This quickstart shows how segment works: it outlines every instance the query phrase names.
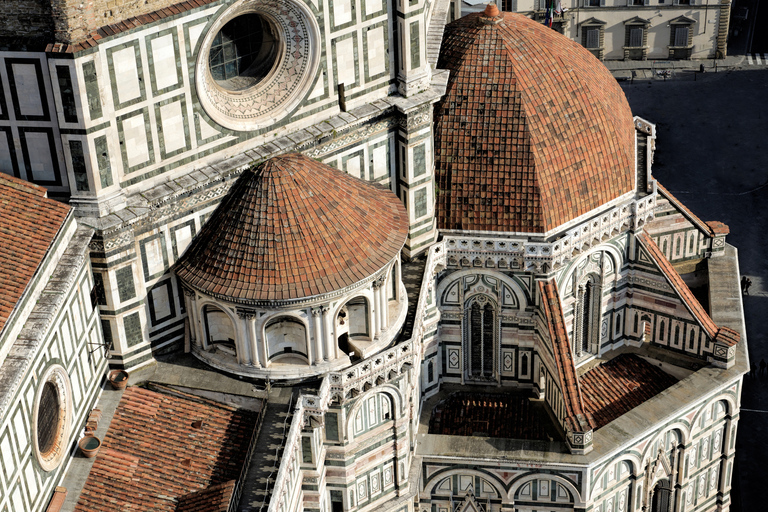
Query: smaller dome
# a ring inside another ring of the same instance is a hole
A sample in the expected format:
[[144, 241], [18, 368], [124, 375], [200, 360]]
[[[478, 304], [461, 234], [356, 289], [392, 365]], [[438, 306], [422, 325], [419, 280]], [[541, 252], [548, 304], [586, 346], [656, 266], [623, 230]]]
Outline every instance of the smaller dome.
[[173, 269], [181, 280], [200, 291], [215, 297], [235, 302], [280, 301], [312, 297], [342, 289], [369, 277], [395, 258], [404, 245], [408, 230], [408, 220], [405, 208], [388, 188], [362, 181], [300, 154], [291, 154], [273, 158], [243, 173]]

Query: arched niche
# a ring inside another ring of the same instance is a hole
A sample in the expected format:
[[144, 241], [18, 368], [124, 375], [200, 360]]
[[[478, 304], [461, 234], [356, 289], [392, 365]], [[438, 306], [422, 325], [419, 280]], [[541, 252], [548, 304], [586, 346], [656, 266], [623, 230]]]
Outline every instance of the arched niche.
[[350, 299], [341, 307], [337, 310], [335, 321], [335, 328], [338, 346], [341, 353], [347, 355], [354, 353], [358, 356], [360, 355], [355, 345], [360, 342], [368, 342], [372, 341], [372, 333], [371, 302], [365, 295], [359, 295]]
[[211, 304], [207, 304], [202, 307], [202, 315], [205, 330], [206, 340], [210, 346], [230, 355], [237, 356], [236, 341], [236, 329], [234, 321], [228, 313], [218, 306]]
[[309, 364], [308, 355], [307, 328], [304, 322], [295, 317], [289, 316], [279, 316], [266, 322], [264, 329], [264, 339], [267, 346], [268, 360], [273, 361], [280, 360], [284, 362], [292, 359]]

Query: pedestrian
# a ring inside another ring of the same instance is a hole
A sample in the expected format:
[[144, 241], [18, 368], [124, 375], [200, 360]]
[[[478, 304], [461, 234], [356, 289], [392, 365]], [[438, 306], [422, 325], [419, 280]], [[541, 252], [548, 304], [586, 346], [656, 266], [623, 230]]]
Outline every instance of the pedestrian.
[[759, 364], [760, 369], [759, 372], [761, 376], [764, 375], [766, 368], [767, 365], [765, 360], [763, 359], [762, 358]]
[[746, 288], [747, 278], [744, 274], [741, 279], [741, 288], [742, 294], [745, 294], [746, 292]]
[[747, 278], [745, 288], [745, 294], [748, 295], [749, 295], [749, 288], [750, 288], [752, 283], [751, 279]]

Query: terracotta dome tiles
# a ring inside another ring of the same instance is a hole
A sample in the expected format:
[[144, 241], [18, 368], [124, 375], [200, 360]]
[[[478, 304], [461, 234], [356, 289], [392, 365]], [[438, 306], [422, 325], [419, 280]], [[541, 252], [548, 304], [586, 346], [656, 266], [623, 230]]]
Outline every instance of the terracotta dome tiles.
[[607, 70], [585, 49], [553, 31], [520, 15], [502, 13], [492, 20], [481, 13], [466, 16], [447, 26], [438, 66], [452, 71], [446, 95], [435, 107], [435, 150], [438, 224], [441, 229], [547, 232], [633, 189], [634, 131], [632, 114], [620, 88]]
[[178, 276], [192, 286], [210, 294], [240, 302], [289, 300], [315, 296], [344, 288], [365, 279], [381, 269], [398, 254], [404, 244], [408, 228], [407, 213], [397, 197], [388, 189], [359, 180], [302, 155], [294, 154], [274, 158], [243, 174], [174, 268]]

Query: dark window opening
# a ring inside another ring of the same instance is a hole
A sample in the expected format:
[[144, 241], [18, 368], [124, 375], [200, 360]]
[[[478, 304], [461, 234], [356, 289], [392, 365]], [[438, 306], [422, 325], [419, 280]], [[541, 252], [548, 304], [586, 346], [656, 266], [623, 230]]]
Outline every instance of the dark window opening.
[[210, 72], [217, 84], [227, 90], [238, 91], [254, 86], [267, 76], [272, 69], [277, 59], [279, 41], [268, 22], [258, 14], [246, 14], [229, 21], [219, 32], [213, 40], [209, 56]]
[[46, 382], [42, 391], [38, 408], [37, 437], [39, 450], [41, 454], [47, 455], [54, 449], [56, 437], [59, 431], [60, 415], [60, 410], [59, 397], [55, 385], [50, 382]]

